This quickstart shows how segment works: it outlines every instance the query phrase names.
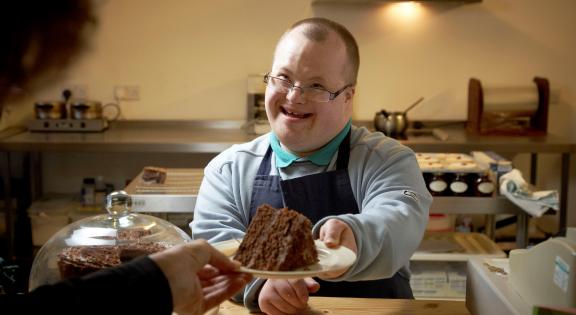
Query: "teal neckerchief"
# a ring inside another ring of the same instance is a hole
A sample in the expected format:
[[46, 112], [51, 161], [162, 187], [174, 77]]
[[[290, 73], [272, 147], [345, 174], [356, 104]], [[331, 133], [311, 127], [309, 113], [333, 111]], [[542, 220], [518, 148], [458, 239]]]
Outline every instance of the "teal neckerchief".
[[[327, 144], [323, 148], [309, 156], [305, 158], [318, 166], [324, 166], [329, 164], [333, 156], [337, 151], [341, 143], [350, 129], [351, 127], [351, 119], [349, 121], [339, 134], [336, 136]], [[275, 158], [276, 166], [280, 168], [286, 167], [290, 165], [295, 161], [302, 158], [282, 149], [279, 141], [274, 132], [271, 132], [270, 137], [270, 141], [272, 149], [275, 154]]]

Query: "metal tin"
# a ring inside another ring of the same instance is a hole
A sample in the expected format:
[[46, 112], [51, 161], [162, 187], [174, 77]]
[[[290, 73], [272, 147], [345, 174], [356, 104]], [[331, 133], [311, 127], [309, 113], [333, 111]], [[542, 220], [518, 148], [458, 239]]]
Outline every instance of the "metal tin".
[[71, 119], [102, 119], [102, 106], [101, 102], [95, 101], [80, 100], [72, 102], [70, 106], [71, 114]]
[[44, 120], [51, 119], [62, 119], [66, 118], [66, 111], [65, 102], [61, 101], [41, 101], [35, 103], [34, 106], [35, 115], [36, 119]]

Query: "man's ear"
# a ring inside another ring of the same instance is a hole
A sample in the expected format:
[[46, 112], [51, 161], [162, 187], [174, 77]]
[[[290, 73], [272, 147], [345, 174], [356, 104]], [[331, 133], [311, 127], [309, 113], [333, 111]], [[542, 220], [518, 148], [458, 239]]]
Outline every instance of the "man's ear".
[[353, 86], [347, 89], [346, 88], [345, 97], [345, 101], [347, 102], [351, 102], [353, 97], [355, 93], [355, 86]]

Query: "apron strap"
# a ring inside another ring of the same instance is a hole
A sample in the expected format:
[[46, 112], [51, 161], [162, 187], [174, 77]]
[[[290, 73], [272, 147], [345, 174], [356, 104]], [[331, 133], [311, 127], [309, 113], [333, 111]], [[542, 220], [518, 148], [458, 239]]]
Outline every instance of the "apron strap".
[[338, 149], [338, 155], [336, 164], [337, 168], [338, 169], [342, 170], [347, 169], [349, 160], [350, 152], [350, 138], [351, 130], [349, 130]]
[[264, 157], [261, 163], [257, 172], [257, 175], [269, 175], [270, 173], [271, 167], [271, 163], [272, 147], [269, 145]]

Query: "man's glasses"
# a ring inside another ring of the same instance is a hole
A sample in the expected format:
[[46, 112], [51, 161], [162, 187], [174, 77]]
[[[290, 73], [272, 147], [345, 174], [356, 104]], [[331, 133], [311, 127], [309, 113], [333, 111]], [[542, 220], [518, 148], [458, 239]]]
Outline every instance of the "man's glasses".
[[339, 95], [346, 89], [353, 85], [347, 85], [335, 92], [331, 92], [322, 88], [316, 87], [307, 87], [295, 86], [294, 82], [290, 80], [280, 78], [272, 76], [269, 73], [264, 76], [264, 81], [268, 87], [272, 88], [275, 92], [280, 93], [287, 94], [295, 88], [300, 89], [301, 96], [307, 101], [314, 102], [328, 102], [333, 100]]

